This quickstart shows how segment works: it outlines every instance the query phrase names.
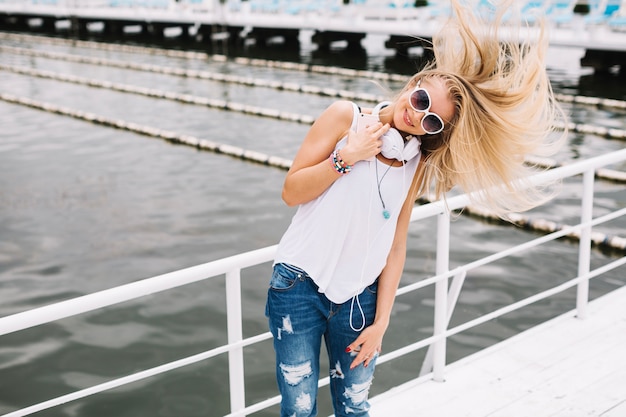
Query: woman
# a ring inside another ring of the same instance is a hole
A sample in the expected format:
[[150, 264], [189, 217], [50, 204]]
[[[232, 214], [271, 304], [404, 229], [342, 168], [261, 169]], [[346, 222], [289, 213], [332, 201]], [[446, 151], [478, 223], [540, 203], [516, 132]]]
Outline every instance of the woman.
[[433, 41], [434, 63], [414, 75], [393, 101], [377, 105], [374, 109], [360, 109], [346, 100], [333, 103], [317, 119], [303, 141], [284, 183], [283, 201], [299, 208], [278, 247], [266, 310], [274, 340], [277, 380], [282, 397], [281, 416], [315, 416], [321, 340], [325, 340], [330, 362], [330, 387], [336, 416], [368, 416], [368, 392], [405, 262], [407, 230], [414, 199], [432, 188], [438, 199], [455, 185], [472, 194], [472, 199], [502, 216], [513, 210], [525, 210], [546, 200], [546, 194], [524, 182], [530, 168], [524, 165], [525, 154], [555, 149], [548, 140], [554, 120], [562, 114], [554, 99], [543, 63], [548, 41], [541, 26], [533, 43], [519, 43], [508, 30], [505, 44], [497, 29], [506, 22], [514, 22], [507, 7], [499, 8], [485, 25], [471, 11], [452, 0], [453, 16]]

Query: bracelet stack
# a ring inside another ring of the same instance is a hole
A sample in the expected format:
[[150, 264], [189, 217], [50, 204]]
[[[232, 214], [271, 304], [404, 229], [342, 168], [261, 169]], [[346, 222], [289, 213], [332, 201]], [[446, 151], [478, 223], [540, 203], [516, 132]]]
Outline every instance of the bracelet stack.
[[350, 172], [353, 166], [347, 164], [341, 157], [339, 154], [339, 150], [334, 150], [330, 156], [329, 160], [333, 168], [340, 174], [344, 175]]

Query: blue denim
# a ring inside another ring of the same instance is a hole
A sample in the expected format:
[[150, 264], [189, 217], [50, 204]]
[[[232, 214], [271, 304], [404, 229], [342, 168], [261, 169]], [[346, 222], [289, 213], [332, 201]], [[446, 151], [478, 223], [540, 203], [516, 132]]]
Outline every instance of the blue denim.
[[273, 337], [276, 356], [276, 377], [281, 396], [281, 417], [312, 417], [317, 415], [317, 396], [320, 362], [321, 341], [323, 336], [329, 357], [330, 369], [330, 388], [336, 417], [367, 417], [370, 406], [367, 400], [374, 373], [376, 358], [372, 359], [367, 367], [362, 364], [350, 371], [350, 365], [358, 352], [346, 353], [346, 347], [356, 339], [360, 332], [353, 330], [363, 327], [363, 316], [367, 327], [373, 323], [376, 310], [377, 282], [365, 289], [358, 297], [361, 308], [355, 303], [351, 314], [352, 299], [340, 305], [330, 302], [303, 270], [287, 264], [277, 264], [274, 268], [267, 299], [266, 312]]

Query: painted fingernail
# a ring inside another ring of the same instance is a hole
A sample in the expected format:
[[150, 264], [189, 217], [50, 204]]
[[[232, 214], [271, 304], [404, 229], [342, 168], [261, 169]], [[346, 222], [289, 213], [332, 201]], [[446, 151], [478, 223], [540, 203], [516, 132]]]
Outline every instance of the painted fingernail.
[[346, 347], [345, 351], [346, 353], [350, 353], [351, 351], [351, 349], [349, 345], [348, 347]]

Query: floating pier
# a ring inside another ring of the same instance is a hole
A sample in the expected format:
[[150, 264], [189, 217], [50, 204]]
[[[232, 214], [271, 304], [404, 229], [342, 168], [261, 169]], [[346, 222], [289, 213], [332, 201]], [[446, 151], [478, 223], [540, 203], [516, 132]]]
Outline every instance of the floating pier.
[[[421, 7], [389, 7], [389, 3], [373, 2], [344, 5], [342, 1], [306, 2], [285, 2], [282, 7], [269, 8], [269, 2], [249, 1], [173, 1], [157, 2], [153, 0], [136, 3], [132, 1], [83, 1], [67, 2], [54, 0], [50, 2], [10, 1], [0, 2], [0, 30], [54, 32], [63, 30], [73, 36], [82, 37], [96, 33], [106, 36], [122, 37], [130, 33], [138, 33], [157, 39], [173, 36], [210, 45], [220, 45], [231, 50], [247, 43], [255, 43], [263, 46], [273, 42], [280, 42], [287, 48], [299, 47], [300, 32], [304, 30], [312, 31], [311, 40], [321, 51], [338, 42], [344, 43], [347, 51], [361, 48], [361, 40], [370, 34], [381, 35], [387, 38], [383, 46], [405, 56], [411, 48], [417, 48], [421, 54], [427, 53], [424, 47], [445, 21], [450, 8], [444, 4]], [[563, 13], [551, 20], [551, 44], [557, 46], [583, 48], [586, 52], [580, 64], [601, 71], [626, 68], [626, 23], [619, 25], [619, 19], [594, 21], [571, 10], [565, 19]]]

